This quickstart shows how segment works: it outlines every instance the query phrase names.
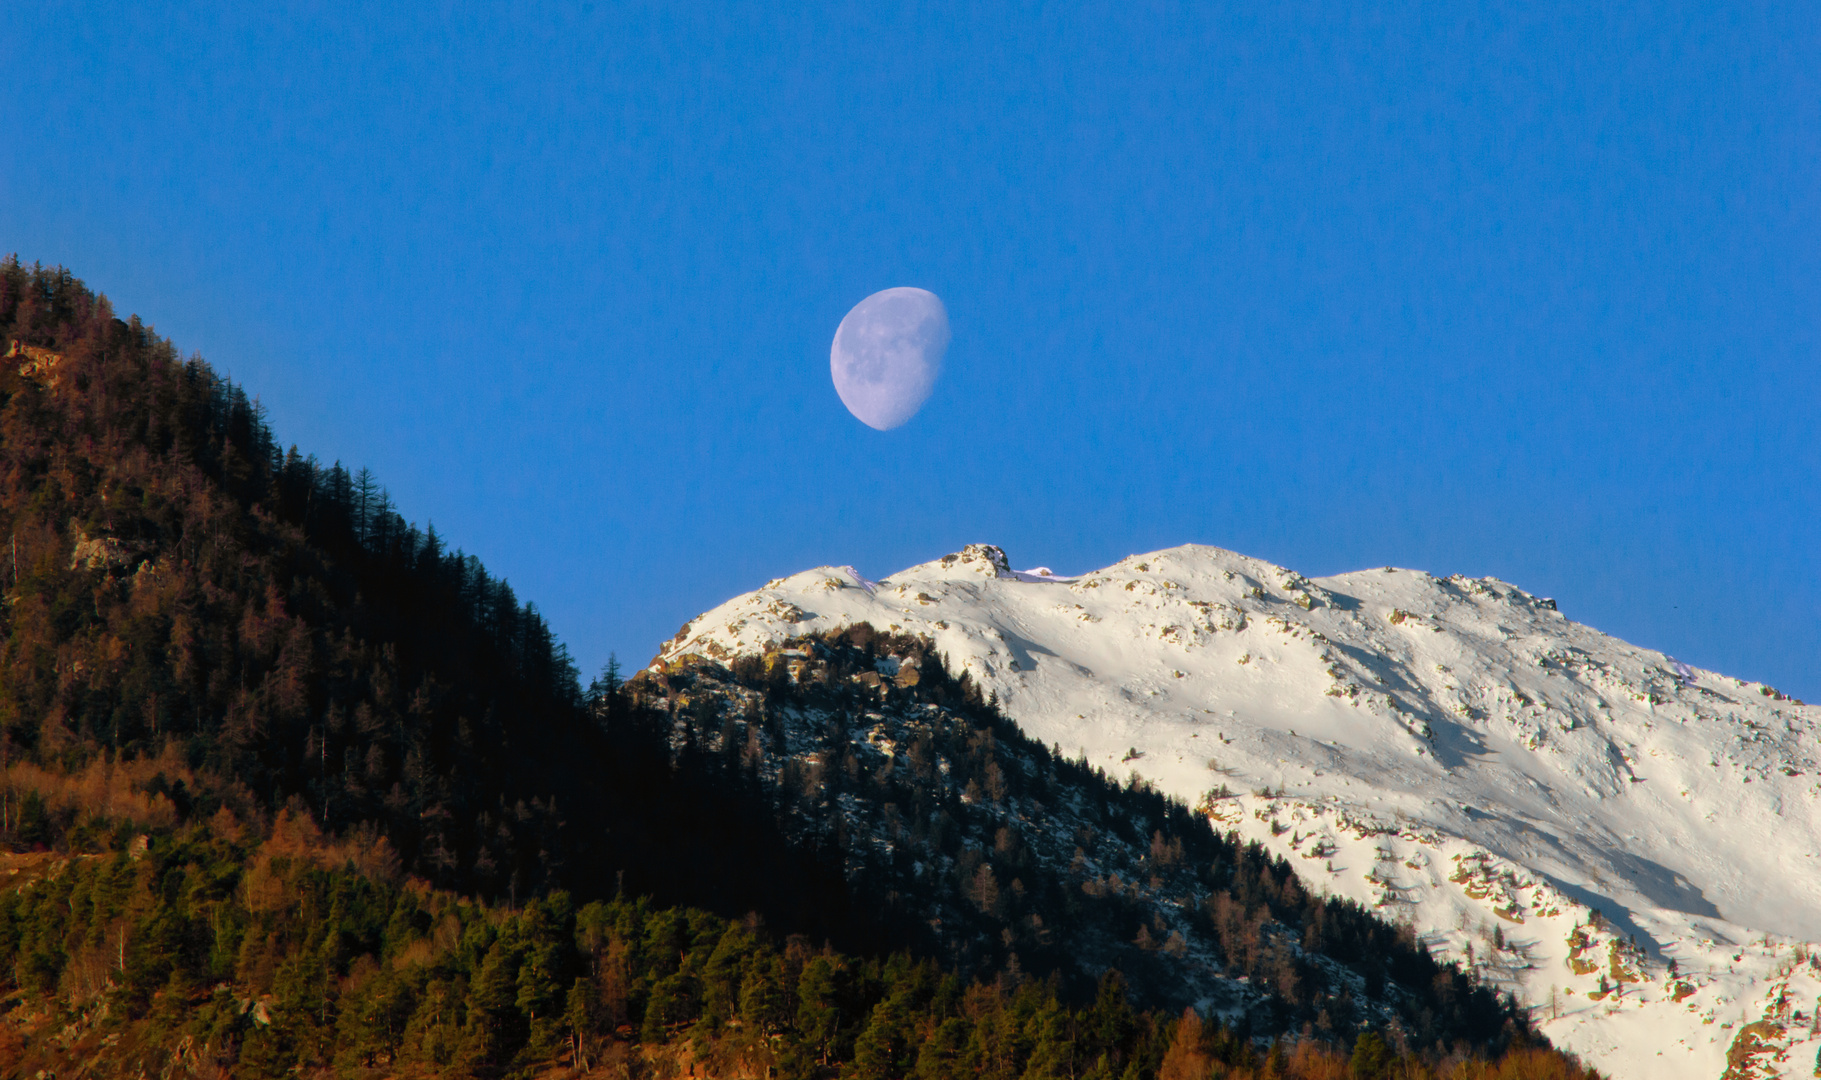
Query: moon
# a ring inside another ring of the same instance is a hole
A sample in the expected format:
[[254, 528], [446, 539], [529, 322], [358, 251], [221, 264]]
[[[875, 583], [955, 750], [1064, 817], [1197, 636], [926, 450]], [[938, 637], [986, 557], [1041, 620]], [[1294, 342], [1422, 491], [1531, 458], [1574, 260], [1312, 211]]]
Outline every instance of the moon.
[[872, 294], [856, 305], [839, 324], [831, 348], [831, 373], [835, 388], [845, 406], [860, 421], [879, 431], [894, 429], [911, 419], [926, 401], [938, 379], [951, 334], [946, 308], [935, 294], [916, 287], [895, 287]]

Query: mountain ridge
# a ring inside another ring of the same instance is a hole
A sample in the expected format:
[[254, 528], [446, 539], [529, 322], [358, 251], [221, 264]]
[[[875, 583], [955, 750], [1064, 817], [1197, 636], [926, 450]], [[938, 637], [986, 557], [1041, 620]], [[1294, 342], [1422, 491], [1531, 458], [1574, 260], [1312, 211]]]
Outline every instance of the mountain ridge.
[[1138, 556], [1068, 580], [1015, 572], [999, 548], [977, 545], [870, 583], [847, 568], [824, 567], [779, 579], [693, 619], [654, 661], [748, 655], [783, 637], [859, 623], [928, 637], [953, 665], [985, 686], [1027, 734], [1140, 776], [1299, 863], [1319, 888], [1362, 900], [1414, 921], [1440, 954], [1463, 960], [1540, 1011], [1544, 1032], [1618, 1076], [1719, 1076], [1748, 1026], [1757, 1056], [1812, 1060], [1821, 1043], [1798, 1002], [1820, 993], [1808, 943], [1821, 938], [1821, 873], [1803, 852], [1821, 849], [1816, 803], [1821, 713], [1767, 686], [1698, 670], [1565, 619], [1553, 602], [1501, 581], [1383, 568], [1316, 579], [1229, 551], [1192, 545]]

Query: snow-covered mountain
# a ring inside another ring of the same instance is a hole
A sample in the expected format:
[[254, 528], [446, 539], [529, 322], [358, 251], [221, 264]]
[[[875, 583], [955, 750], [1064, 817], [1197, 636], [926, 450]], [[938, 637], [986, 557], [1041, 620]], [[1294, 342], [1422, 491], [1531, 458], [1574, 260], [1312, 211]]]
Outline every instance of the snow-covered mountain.
[[1412, 922], [1438, 954], [1458, 959], [1527, 1002], [1551, 1039], [1621, 1079], [1815, 1075], [1821, 1032], [1821, 926], [1821, 712], [1766, 687], [1699, 670], [1565, 619], [1550, 602], [1502, 582], [1387, 568], [1316, 579], [1214, 547], [1188, 546], [1137, 556], [1075, 579], [1010, 568], [999, 548], [977, 545], [872, 583], [849, 568], [820, 568], [768, 583], [693, 620], [658, 655], [661, 664], [691, 653], [726, 660], [798, 635], [858, 623], [930, 637], [956, 672], [971, 671], [1028, 734], [1122, 775], [1129, 770], [1294, 861], [1313, 886], [1376, 905], [1387, 918]]

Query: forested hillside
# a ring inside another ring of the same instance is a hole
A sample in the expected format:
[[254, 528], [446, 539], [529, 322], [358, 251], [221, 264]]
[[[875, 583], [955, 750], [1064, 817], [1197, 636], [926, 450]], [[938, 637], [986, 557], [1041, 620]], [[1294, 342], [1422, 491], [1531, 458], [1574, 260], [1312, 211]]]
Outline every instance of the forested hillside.
[[1133, 1009], [1117, 972], [1107, 973], [1084, 1001], [1066, 1001], [1050, 983], [1007, 975], [972, 981], [905, 953], [868, 959], [771, 932], [759, 921], [617, 898], [586, 903], [557, 890], [512, 909], [485, 905], [400, 877], [366, 848], [325, 838], [305, 819], [282, 815], [262, 843], [221, 816], [136, 849], [64, 862], [47, 856], [0, 856], [0, 869], [19, 872], [0, 898], [0, 962], [20, 980], [0, 1025], [0, 1076], [401, 1077], [591, 1076], [646, 1080], [680, 1076], [947, 1080], [963, 1077], [985, 1080], [1388, 1080], [1401, 1076], [1475, 1080], [1594, 1080], [1547, 1047], [1513, 1047], [1489, 1062], [1462, 1046], [1419, 1051], [1368, 1030], [1339, 1045], [1319, 1040], [1264, 1039], [1196, 1015]]
[[[156, 824], [227, 808], [243, 816], [294, 803], [329, 828], [377, 823], [413, 871], [442, 882], [465, 881], [492, 892], [535, 888], [546, 877], [557, 813], [499, 745], [529, 739], [575, 713], [575, 670], [534, 608], [434, 534], [406, 524], [371, 478], [279, 447], [248, 396], [195, 357], [187, 361], [135, 319], [124, 323], [67, 273], [28, 272], [14, 264], [0, 272], [0, 334], [10, 360], [0, 372], [0, 525], [7, 533], [0, 751], [7, 766], [83, 776], [81, 787], [115, 793]], [[3, 825], [16, 843], [49, 843], [81, 824], [76, 794], [21, 771]]]
[[[843, 919], [842, 888], [749, 815], [737, 814], [738, 793], [698, 790], [668, 769], [669, 748], [628, 735], [612, 745], [578, 687], [573, 663], [532, 606], [433, 531], [406, 523], [371, 477], [280, 447], [247, 394], [134, 320], [123, 321], [66, 271], [29, 270], [12, 262], [0, 268], [0, 536], [6, 604], [0, 612], [0, 840], [25, 848], [111, 850], [130, 830], [174, 826], [225, 811], [256, 827], [284, 807], [330, 831], [386, 840], [406, 871], [436, 885], [512, 901], [559, 883], [597, 894], [619, 885], [726, 907], [783, 907], [821, 931]], [[759, 863], [788, 872], [754, 876]]]
[[[717, 1075], [993, 1077], [1332, 1075], [1358, 1042], [1371, 1077], [1400, 1062], [1449, 1070], [1504, 1055], [1538, 1077], [1578, 1075], [1536, 1040], [1523, 1016], [1366, 912], [1316, 903], [1283, 865], [1212, 834], [1204, 817], [1030, 745], [922, 642], [861, 635], [805, 644], [805, 662], [649, 673], [624, 686], [611, 670], [587, 688], [537, 612], [478, 563], [398, 513], [373, 477], [281, 446], [245, 393], [63, 273], [12, 262], [0, 266], [0, 847], [0, 1063], [19, 1068], [183, 1075], [507, 1075], [562, 1067], [664, 1077], [689, 1060]], [[896, 774], [867, 743], [889, 698], [905, 764]], [[1233, 1028], [1172, 1019], [1214, 989]], [[1079, 858], [1039, 835], [1053, 818]]]

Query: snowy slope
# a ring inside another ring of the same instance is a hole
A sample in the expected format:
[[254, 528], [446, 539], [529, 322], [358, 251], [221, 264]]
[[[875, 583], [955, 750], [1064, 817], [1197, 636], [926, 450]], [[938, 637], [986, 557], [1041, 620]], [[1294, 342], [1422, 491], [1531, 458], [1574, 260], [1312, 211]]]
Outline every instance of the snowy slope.
[[1529, 1003], [1552, 1039], [1619, 1078], [1812, 1075], [1820, 1048], [1821, 964], [1805, 942], [1821, 942], [1821, 712], [1766, 688], [1687, 667], [1565, 619], [1552, 605], [1505, 583], [1387, 568], [1316, 579], [1214, 547], [1187, 546], [1135, 557], [1073, 580], [1011, 571], [997, 548], [978, 545], [873, 583], [846, 568], [822, 568], [775, 581], [697, 618], [660, 652], [660, 664], [690, 652], [724, 659], [796, 635], [858, 622], [932, 637], [956, 670], [972, 671], [1029, 734], [1122, 774], [1130, 770], [1293, 859], [1315, 886], [1379, 906], [1386, 918], [1413, 922], [1437, 951], [1470, 964]]

